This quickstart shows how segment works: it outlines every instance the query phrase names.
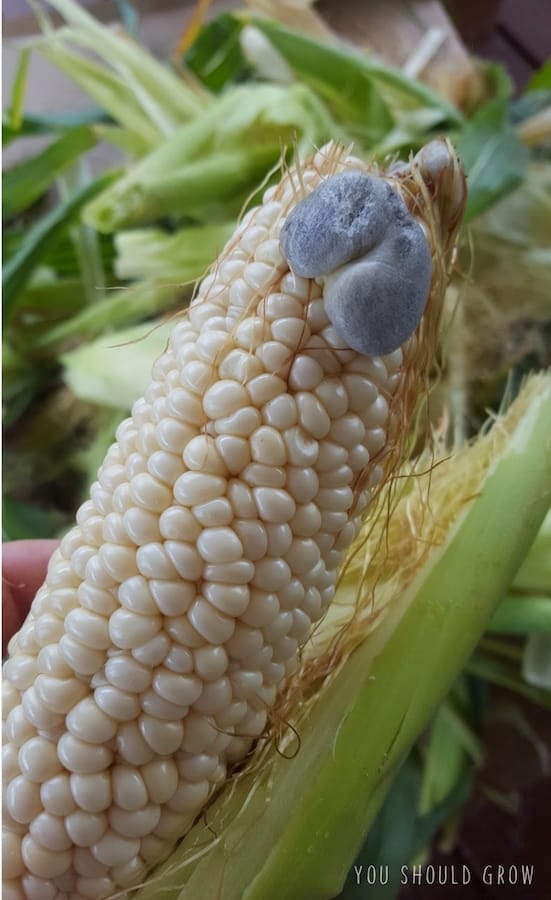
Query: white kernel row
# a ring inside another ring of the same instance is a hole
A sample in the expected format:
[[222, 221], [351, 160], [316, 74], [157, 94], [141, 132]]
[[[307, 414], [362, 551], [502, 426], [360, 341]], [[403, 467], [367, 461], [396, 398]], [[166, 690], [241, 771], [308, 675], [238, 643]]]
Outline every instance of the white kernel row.
[[[295, 196], [288, 177], [280, 188], [268, 190], [263, 206], [249, 214], [171, 336], [168, 349], [155, 364], [152, 384], [120, 427], [87, 501], [50, 565], [46, 586], [38, 592], [28, 621], [10, 647], [12, 657], [4, 667], [5, 896], [17, 898], [101, 898], [139, 881], [154, 863], [166, 856], [225, 776], [228, 765], [242, 758], [264, 727], [281, 683], [296, 665], [298, 651], [329, 604], [345, 550], [357, 533], [359, 520], [351, 517], [357, 479], [368, 469], [371, 474], [355, 508], [357, 516], [381, 472], [371, 461], [385, 446], [389, 417], [388, 402], [400, 379], [401, 353], [379, 360], [366, 360], [344, 347], [326, 317], [320, 285], [289, 273], [279, 251], [278, 232]], [[303, 182], [314, 187], [326, 162], [320, 156]]]

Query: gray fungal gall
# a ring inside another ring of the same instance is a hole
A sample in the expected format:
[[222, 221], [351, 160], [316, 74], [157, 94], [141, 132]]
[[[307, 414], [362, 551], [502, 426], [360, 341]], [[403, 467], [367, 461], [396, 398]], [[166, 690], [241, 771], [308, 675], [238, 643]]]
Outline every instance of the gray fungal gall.
[[325, 306], [328, 317], [350, 347], [360, 353], [371, 356], [388, 354], [400, 347], [413, 333], [421, 320], [430, 290], [432, 262], [426, 238], [421, 226], [413, 222], [408, 225], [389, 230], [383, 243], [371, 253], [336, 270], [325, 278]]
[[321, 276], [365, 253], [381, 242], [388, 227], [390, 219], [401, 216], [403, 204], [388, 184], [381, 179], [358, 171], [347, 171], [328, 178], [315, 190], [297, 205], [288, 217], [282, 229], [280, 240], [282, 253], [293, 271], [299, 276], [312, 278]]
[[381, 178], [357, 171], [349, 171], [330, 177], [295, 207], [283, 226], [280, 240], [282, 253], [295, 273], [299, 276], [322, 279], [325, 283], [325, 306], [329, 318], [350, 347], [366, 355], [384, 355], [395, 350], [409, 338], [421, 320], [430, 290], [432, 261], [425, 232], [409, 212], [402, 198]]

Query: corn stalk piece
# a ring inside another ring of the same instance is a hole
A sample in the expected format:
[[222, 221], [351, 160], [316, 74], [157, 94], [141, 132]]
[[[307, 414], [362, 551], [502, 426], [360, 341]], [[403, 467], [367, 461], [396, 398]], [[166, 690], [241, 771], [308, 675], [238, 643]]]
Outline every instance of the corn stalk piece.
[[444, 290], [465, 198], [465, 180], [449, 143], [432, 142], [395, 175], [371, 169], [336, 145], [328, 145], [266, 192], [263, 204], [245, 217], [169, 338], [168, 350], [155, 362], [152, 382], [121, 426], [72, 529], [64, 538], [21, 630], [11, 641], [4, 671], [4, 895], [8, 898], [102, 898], [140, 882], [155, 863], [167, 856], [226, 777], [227, 767], [243, 759], [262, 732], [279, 693], [298, 665], [299, 650], [333, 599], [338, 574], [369, 505], [404, 456], [412, 416], [432, 363]]

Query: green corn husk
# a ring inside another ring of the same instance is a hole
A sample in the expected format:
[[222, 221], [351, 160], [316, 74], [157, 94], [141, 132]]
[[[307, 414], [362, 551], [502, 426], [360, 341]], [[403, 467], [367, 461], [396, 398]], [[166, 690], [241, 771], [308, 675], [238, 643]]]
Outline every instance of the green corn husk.
[[158, 228], [136, 229], [117, 233], [114, 238], [117, 255], [115, 263], [115, 271], [119, 279], [154, 278], [181, 283], [191, 282], [200, 277], [220, 252], [222, 248], [234, 231], [235, 224], [227, 223], [184, 228], [170, 235]]
[[156, 325], [148, 331], [147, 326], [142, 324], [98, 338], [62, 355], [61, 360], [64, 367], [64, 381], [73, 394], [80, 400], [111, 408], [129, 410], [135, 398], [145, 391], [149, 383], [152, 361], [164, 352], [174, 322], [170, 320]]
[[29, 282], [45, 253], [54, 245], [67, 226], [76, 219], [82, 207], [88, 199], [99, 191], [113, 179], [109, 174], [101, 176], [93, 182], [86, 184], [55, 207], [41, 219], [29, 228], [16, 251], [2, 267], [3, 308], [3, 321], [7, 324], [14, 313], [20, 293]]
[[339, 133], [319, 99], [305, 85], [295, 84], [288, 87], [253, 83], [228, 90], [191, 122], [179, 128], [156, 149], [133, 167], [107, 191], [103, 192], [85, 211], [85, 220], [100, 231], [109, 232], [132, 225], [150, 222], [165, 216], [193, 217], [206, 222], [222, 209], [225, 221], [231, 215], [237, 215], [245, 199], [279, 160], [284, 147], [291, 147], [296, 140], [299, 154]]
[[[182, 301], [185, 291], [183, 286], [176, 283], [166, 283], [153, 280], [142, 280], [126, 288], [120, 288], [109, 291], [93, 304], [88, 306], [70, 318], [52, 327], [34, 341], [30, 348], [40, 352], [57, 352], [79, 343], [84, 339], [91, 339], [105, 332], [106, 338], [116, 344], [119, 340], [118, 332], [113, 336], [114, 330], [166, 312]], [[147, 323], [142, 328], [142, 334], [147, 332]]]
[[[319, 900], [335, 897], [400, 764], [473, 651], [496, 605], [509, 587], [548, 510], [551, 485], [549, 438], [551, 431], [551, 376], [532, 376], [507, 414], [497, 421], [491, 431], [426, 474], [409, 480], [382, 537], [373, 530], [363, 537], [365, 544], [346, 570], [332, 611], [304, 656], [300, 683], [295, 680], [277, 712], [272, 737], [260, 746], [242, 773], [234, 777], [170, 858], [138, 893], [139, 900], [199, 900], [214, 897], [225, 900]], [[352, 612], [352, 623], [335, 641], [335, 628]], [[357, 584], [366, 562], [372, 561], [367, 581]]]
[[463, 120], [462, 114], [455, 106], [424, 84], [403, 74], [400, 70], [372, 58], [351, 47], [321, 41], [289, 29], [273, 20], [246, 15], [241, 16], [243, 23], [255, 26], [270, 42], [296, 75], [315, 88], [339, 117], [344, 113], [369, 140], [379, 140], [385, 135], [392, 123], [401, 124], [409, 111], [430, 110], [437, 113], [439, 122], [447, 121], [450, 125], [460, 125]]
[[525, 681], [534, 688], [539, 689], [551, 694], [551, 634], [534, 634], [529, 636], [524, 653], [522, 669], [522, 674]]
[[488, 628], [491, 632], [512, 634], [541, 633], [551, 634], [551, 593], [548, 597], [544, 595], [539, 596], [513, 595], [506, 597], [500, 604], [489, 624]]
[[530, 550], [515, 579], [515, 587], [519, 590], [546, 592], [551, 595], [551, 510], [546, 517]]
[[82, 126], [69, 131], [50, 143], [46, 148], [35, 156], [12, 167], [2, 174], [2, 214], [4, 219], [9, 219], [24, 211], [41, 197], [60, 174], [95, 145], [97, 139], [90, 126]]
[[[141, 45], [124, 33], [119, 33], [102, 25], [79, 4], [69, 0], [52, 0], [51, 5], [66, 21], [67, 27], [54, 31], [41, 9], [30, 0], [44, 36], [33, 40], [29, 44], [71, 78], [123, 127], [126, 134], [126, 144], [130, 143], [137, 155], [149, 151], [181, 124], [191, 119], [208, 105], [211, 96], [197, 85], [191, 87], [168, 67], [159, 62]], [[96, 63], [87, 56], [73, 50], [74, 46], [84, 48], [85, 54], [91, 51], [100, 59]]]

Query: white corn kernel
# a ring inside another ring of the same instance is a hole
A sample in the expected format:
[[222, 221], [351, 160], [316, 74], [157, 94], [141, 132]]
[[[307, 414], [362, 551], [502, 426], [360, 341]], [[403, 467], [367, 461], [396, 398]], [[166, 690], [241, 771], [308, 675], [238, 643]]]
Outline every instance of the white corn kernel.
[[55, 745], [41, 736], [35, 736], [24, 742], [19, 751], [18, 760], [21, 773], [31, 781], [41, 783], [47, 781], [58, 773], [61, 767], [56, 751]]
[[[311, 278], [294, 272], [282, 250], [296, 201], [292, 178], [285, 175], [281, 185], [267, 189], [263, 205], [246, 216], [172, 332], [167, 350], [155, 364], [152, 382], [121, 426], [72, 529], [51, 561], [45, 584], [36, 595], [31, 616], [8, 648], [13, 657], [4, 666], [4, 747], [6, 896], [42, 900], [101, 898], [137, 884], [174, 846], [225, 777], [228, 763], [240, 761], [263, 730], [280, 683], [296, 668], [299, 649], [332, 599], [343, 555], [358, 533], [361, 514], [388, 468], [384, 456], [402, 424], [400, 386], [418, 336], [380, 356], [368, 357], [351, 348], [339, 330], [338, 276], [322, 271], [329, 254], [321, 253], [321, 273]], [[324, 185], [333, 157], [325, 148], [302, 167], [301, 182], [307, 194]], [[360, 174], [363, 164], [344, 155], [339, 168]], [[389, 179], [375, 179], [378, 189], [388, 193]], [[342, 251], [328, 235], [330, 253]]]

